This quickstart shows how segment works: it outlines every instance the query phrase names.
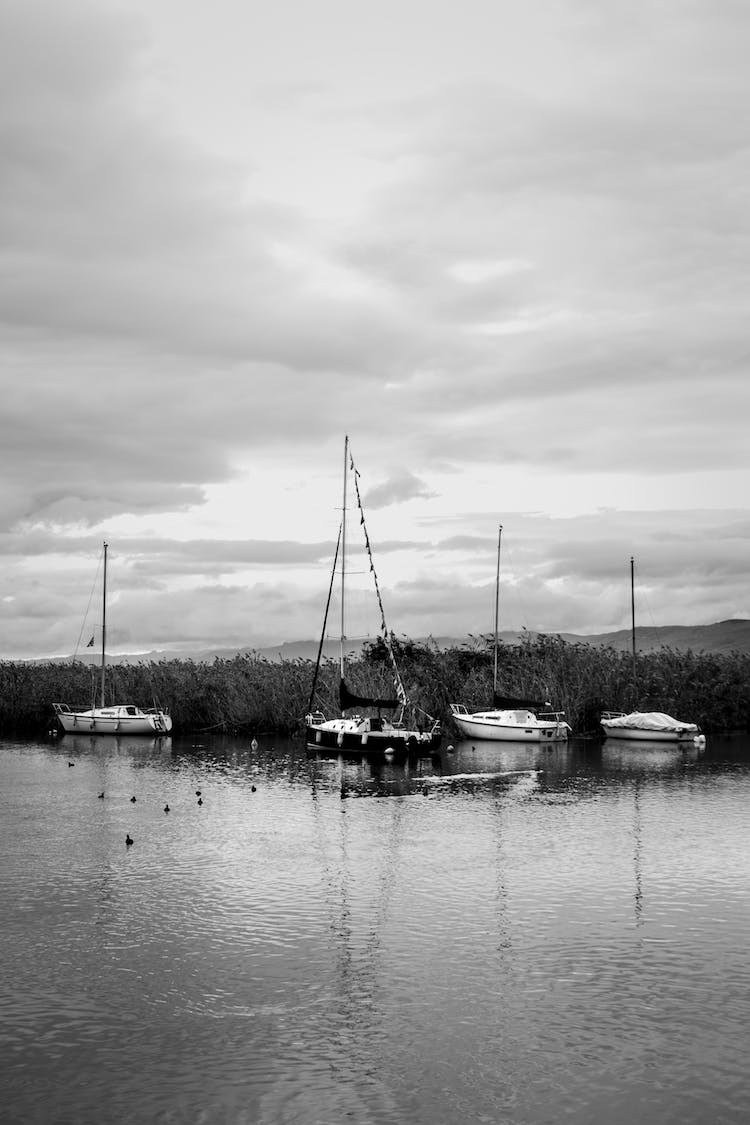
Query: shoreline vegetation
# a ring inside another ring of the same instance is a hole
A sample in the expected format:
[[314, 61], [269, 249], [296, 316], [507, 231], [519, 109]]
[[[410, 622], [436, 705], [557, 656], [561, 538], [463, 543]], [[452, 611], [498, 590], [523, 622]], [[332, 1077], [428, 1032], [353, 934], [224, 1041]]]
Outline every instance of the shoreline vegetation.
[[[699, 724], [705, 734], [750, 730], [750, 653], [715, 654], [666, 648], [637, 655], [634, 681], [632, 653], [568, 642], [555, 635], [536, 635], [517, 644], [500, 644], [498, 652], [498, 683], [503, 694], [549, 701], [551, 710], [563, 710], [575, 736], [600, 738], [599, 717], [602, 710], [654, 710]], [[175, 659], [110, 666], [107, 673], [111, 695], [118, 701], [168, 708], [173, 718], [173, 734], [205, 733], [302, 735], [315, 666], [311, 659], [274, 660], [245, 654], [203, 662]], [[404, 684], [418, 719], [433, 716], [442, 721], [447, 739], [458, 737], [449, 717], [449, 702], [463, 702], [470, 711], [492, 706], [493, 640], [489, 637], [472, 638], [471, 644], [443, 649], [394, 637], [393, 647]], [[0, 662], [0, 667], [0, 735], [42, 735], [57, 727], [51, 704], [59, 700], [81, 708], [93, 706], [99, 692], [100, 670], [84, 662]], [[383, 640], [374, 640], [347, 661], [347, 684], [357, 693], [376, 694], [389, 686], [389, 659]], [[328, 659], [321, 664], [314, 706], [338, 714], [339, 661]]]

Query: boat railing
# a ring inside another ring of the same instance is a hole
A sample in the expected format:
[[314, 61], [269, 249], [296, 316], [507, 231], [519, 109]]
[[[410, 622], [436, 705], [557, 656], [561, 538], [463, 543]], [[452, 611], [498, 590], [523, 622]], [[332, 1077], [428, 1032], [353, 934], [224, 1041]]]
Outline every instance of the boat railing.
[[468, 715], [467, 707], [463, 704], [455, 703], [450, 703], [449, 705], [452, 714], [464, 715]]
[[601, 712], [601, 720], [611, 720], [624, 717], [625, 712], [621, 711], [614, 711], [606, 710]]
[[565, 717], [565, 711], [545, 711], [537, 713], [537, 718], [547, 720], [553, 720], [559, 722], [564, 721]]
[[326, 721], [325, 715], [322, 711], [318, 710], [317, 711], [310, 713], [306, 716], [306, 721], [307, 725], [315, 725], [323, 723]]

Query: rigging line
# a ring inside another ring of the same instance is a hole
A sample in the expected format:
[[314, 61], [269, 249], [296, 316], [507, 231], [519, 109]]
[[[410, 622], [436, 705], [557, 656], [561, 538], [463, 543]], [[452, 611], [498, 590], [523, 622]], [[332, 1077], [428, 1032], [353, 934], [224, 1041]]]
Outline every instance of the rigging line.
[[97, 568], [92, 585], [86, 609], [73, 655], [74, 662], [77, 658], [86, 626], [86, 622], [95, 591], [98, 585], [100, 571], [102, 566], [103, 550], [99, 556]]
[[320, 665], [322, 650], [326, 631], [328, 615], [331, 600], [342, 533], [342, 523], [340, 523], [329, 587], [328, 596], [325, 610], [324, 619], [316, 661], [316, 666], [308, 706], [308, 712], [312, 712], [313, 701], [316, 689]]

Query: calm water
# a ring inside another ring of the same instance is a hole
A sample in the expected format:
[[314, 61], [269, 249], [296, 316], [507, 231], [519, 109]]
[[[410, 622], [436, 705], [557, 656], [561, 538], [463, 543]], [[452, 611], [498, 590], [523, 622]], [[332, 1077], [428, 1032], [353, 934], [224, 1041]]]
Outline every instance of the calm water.
[[[67, 736], [49, 744], [0, 742], [0, 900], [3, 912], [0, 1011], [3, 1121], [15, 1122], [400, 1123], [529, 1122], [741, 1122], [750, 1117], [750, 842], [750, 740], [712, 738], [704, 751], [624, 750], [585, 744], [546, 750], [461, 744], [435, 761], [385, 767], [377, 777], [362, 763], [308, 760], [302, 746], [266, 740], [255, 750], [245, 741], [148, 743]], [[542, 773], [495, 775], [533, 767]]]

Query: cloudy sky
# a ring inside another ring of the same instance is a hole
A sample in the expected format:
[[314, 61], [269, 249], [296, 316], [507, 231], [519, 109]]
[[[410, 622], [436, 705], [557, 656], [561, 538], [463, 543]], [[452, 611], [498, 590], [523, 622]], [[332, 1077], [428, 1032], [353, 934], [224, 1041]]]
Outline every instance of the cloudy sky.
[[103, 539], [110, 543], [110, 647], [124, 652], [267, 644], [319, 635], [340, 514], [343, 439], [350, 435], [389, 625], [399, 634], [464, 636], [493, 630], [497, 526], [503, 524], [501, 627], [588, 633], [629, 625], [629, 557], [635, 555], [644, 624], [695, 624], [748, 615], [748, 300], [750, 273], [750, 7], [742, 0], [466, 0], [274, 0], [0, 0], [0, 426], [0, 658], [73, 652], [90, 598]]

